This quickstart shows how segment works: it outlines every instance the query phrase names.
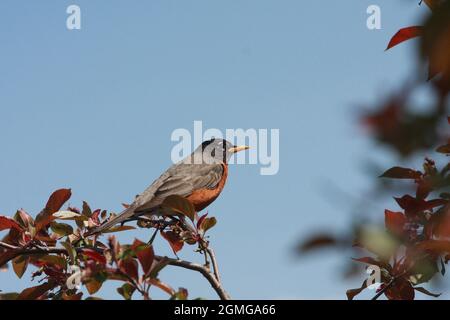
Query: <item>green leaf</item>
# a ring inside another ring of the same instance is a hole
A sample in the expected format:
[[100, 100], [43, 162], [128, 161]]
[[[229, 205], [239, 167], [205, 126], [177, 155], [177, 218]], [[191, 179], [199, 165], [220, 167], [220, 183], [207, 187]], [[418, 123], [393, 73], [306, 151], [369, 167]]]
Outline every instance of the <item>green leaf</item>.
[[19, 293], [2, 293], [4, 294], [0, 294], [0, 301], [5, 300], [15, 300], [19, 297]]
[[71, 234], [73, 234], [73, 227], [67, 224], [62, 223], [52, 222], [50, 225], [51, 230], [55, 233], [62, 237], [63, 236], [67, 236]]
[[132, 246], [132, 247], [140, 263], [145, 275], [147, 275], [151, 269], [154, 259], [154, 252], [153, 247], [142, 242], [137, 239], [136, 238]]
[[20, 256], [13, 259], [12, 263], [13, 269], [16, 274], [19, 277], [17, 278], [22, 278], [22, 277], [26, 270], [29, 262], [29, 257], [24, 256]]
[[166, 209], [172, 210], [177, 213], [179, 213], [186, 216], [192, 221], [194, 221], [196, 212], [194, 207], [192, 203], [183, 197], [176, 195], [171, 195], [167, 197], [166, 197], [163, 202], [161, 206]]
[[215, 217], [211, 217], [209, 218], [205, 218], [202, 222], [200, 226], [200, 229], [203, 230], [204, 233], [206, 233], [206, 231], [210, 229], [216, 225], [217, 221]]
[[135, 289], [131, 284], [127, 283], [125, 283], [119, 288], [117, 288], [117, 292], [122, 296], [123, 296], [125, 300], [131, 300], [133, 294], [135, 290]]

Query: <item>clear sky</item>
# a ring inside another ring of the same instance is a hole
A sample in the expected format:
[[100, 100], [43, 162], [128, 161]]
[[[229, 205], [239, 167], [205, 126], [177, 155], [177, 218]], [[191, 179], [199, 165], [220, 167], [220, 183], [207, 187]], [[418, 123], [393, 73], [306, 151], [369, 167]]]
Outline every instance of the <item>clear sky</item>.
[[[319, 229], [343, 229], [351, 223], [349, 208], [324, 192], [323, 184], [333, 184], [356, 196], [374, 180], [361, 169], [363, 161], [380, 156], [380, 152], [358, 126], [356, 112], [361, 105], [370, 105], [410, 76], [414, 61], [412, 42], [384, 53], [389, 38], [401, 27], [417, 24], [419, 18], [428, 8], [415, 5], [420, 1], [365, 0], [327, 1], [273, 0], [134, 0], [51, 0], [45, 1], [1, 0], [0, 5], [0, 214], [11, 215], [21, 206], [35, 215], [42, 207], [51, 192], [62, 187], [73, 188], [72, 204], [79, 207], [84, 199], [93, 207], [119, 211], [123, 202], [129, 202], [170, 165], [171, 132], [179, 127], [192, 130], [194, 120], [202, 120], [205, 128], [260, 128], [280, 130], [280, 172], [273, 176], [261, 176], [257, 165], [231, 166], [228, 182], [222, 196], [207, 209], [219, 222], [210, 235], [220, 263], [224, 286], [234, 298], [345, 298], [345, 290], [360, 285], [362, 277], [351, 281], [342, 281], [343, 252], [320, 254], [297, 260], [292, 250], [297, 241]], [[191, 297], [216, 298], [205, 279], [191, 272], [167, 268], [160, 278], [175, 287], [188, 287]], [[29, 285], [29, 272], [19, 281], [10, 273], [0, 273], [0, 290], [17, 291]], [[71, 4], [80, 5], [82, 14], [82, 30], [66, 30], [66, 7]], [[382, 30], [369, 31], [366, 26], [366, 8], [373, 3], [382, 9]], [[130, 241], [136, 236], [144, 240], [149, 236], [145, 231], [121, 233], [120, 240]], [[108, 298], [119, 298], [113, 282], [98, 294]], [[158, 254], [170, 254], [167, 244], [159, 238], [155, 246]], [[181, 258], [202, 260], [192, 252], [194, 247], [186, 247], [181, 253]]]

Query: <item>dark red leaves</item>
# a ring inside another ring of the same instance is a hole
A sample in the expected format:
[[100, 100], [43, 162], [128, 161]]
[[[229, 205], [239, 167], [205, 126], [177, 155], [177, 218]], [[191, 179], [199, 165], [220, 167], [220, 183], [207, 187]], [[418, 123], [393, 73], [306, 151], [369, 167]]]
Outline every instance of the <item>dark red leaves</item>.
[[421, 211], [430, 210], [437, 207], [444, 205], [448, 203], [448, 201], [443, 199], [435, 199], [427, 201], [422, 199], [417, 199], [409, 195], [406, 195], [400, 198], [394, 198], [401, 208], [404, 209], [407, 216], [416, 214]]
[[439, 254], [450, 253], [450, 241], [444, 240], [427, 240], [418, 244], [416, 247], [419, 250], [430, 251], [436, 254]]
[[182, 240], [175, 232], [171, 231], [166, 231], [168, 232], [161, 231], [161, 235], [168, 241], [171, 247], [175, 254], [180, 251], [183, 247], [184, 242]]
[[127, 259], [120, 260], [118, 264], [119, 266], [120, 271], [122, 272], [133, 279], [137, 281], [139, 276], [138, 275], [138, 264], [136, 260], [131, 258], [127, 258]]
[[406, 216], [403, 213], [399, 212], [393, 212], [389, 210], [385, 210], [385, 225], [388, 230], [393, 233], [397, 235], [401, 235], [403, 232], [405, 223], [407, 222]]
[[387, 50], [403, 42], [422, 35], [423, 33], [423, 27], [421, 26], [411, 26], [413, 27], [408, 27], [400, 29], [391, 39], [386, 49]]
[[0, 231], [1, 231], [14, 228], [15, 229], [18, 231], [22, 231], [22, 229], [18, 223], [14, 220], [10, 218], [2, 216], [0, 216]]
[[50, 197], [46, 205], [45, 209], [53, 214], [54, 213], [61, 209], [61, 208], [64, 204], [66, 202], [70, 199], [71, 195], [71, 189], [60, 189], [56, 191], [50, 196]]
[[70, 199], [71, 195], [71, 189], [59, 189], [52, 194], [49, 199], [45, 207], [41, 213], [36, 217], [36, 230], [38, 231], [43, 228], [48, 226], [48, 224], [54, 220], [53, 213], [56, 213], [64, 204], [66, 202]]
[[421, 178], [422, 174], [420, 171], [416, 171], [408, 168], [397, 167], [393, 167], [384, 172], [380, 177], [386, 178], [401, 179], [411, 179], [415, 180]]
[[41, 285], [33, 287], [28, 288], [22, 291], [17, 298], [17, 300], [34, 300], [38, 299], [56, 286], [53, 282], [48, 282]]
[[104, 265], [106, 264], [106, 258], [100, 253], [92, 249], [83, 249], [82, 252], [85, 256]]

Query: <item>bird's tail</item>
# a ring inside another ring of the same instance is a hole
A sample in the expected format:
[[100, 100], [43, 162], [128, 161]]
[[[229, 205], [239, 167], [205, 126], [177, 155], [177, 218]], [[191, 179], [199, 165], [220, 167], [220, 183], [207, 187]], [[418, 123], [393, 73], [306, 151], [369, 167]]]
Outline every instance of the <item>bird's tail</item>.
[[121, 223], [132, 217], [134, 214], [134, 209], [136, 209], [132, 206], [123, 211], [118, 215], [110, 220], [95, 228], [90, 230], [85, 236], [86, 237], [98, 234], [107, 230], [111, 228], [116, 225]]

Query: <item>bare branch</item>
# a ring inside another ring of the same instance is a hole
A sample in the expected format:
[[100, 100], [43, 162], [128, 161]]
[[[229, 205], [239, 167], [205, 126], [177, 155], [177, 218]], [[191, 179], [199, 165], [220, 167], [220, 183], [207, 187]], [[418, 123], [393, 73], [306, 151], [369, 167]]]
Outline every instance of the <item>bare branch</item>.
[[209, 247], [208, 246], [205, 250], [210, 257], [211, 259], [214, 271], [214, 274], [218, 282], [221, 283], [221, 279], [218, 266], [217, 260], [213, 249]]

